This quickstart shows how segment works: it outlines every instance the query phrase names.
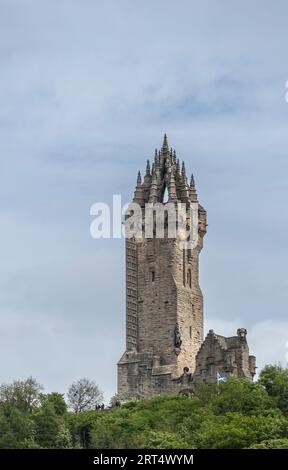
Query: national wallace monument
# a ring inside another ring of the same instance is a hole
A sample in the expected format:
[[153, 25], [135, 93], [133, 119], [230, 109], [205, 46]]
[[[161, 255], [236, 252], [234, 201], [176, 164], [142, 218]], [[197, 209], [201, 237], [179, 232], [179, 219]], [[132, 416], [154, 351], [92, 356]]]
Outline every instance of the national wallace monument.
[[[184, 249], [178, 237], [170, 238], [164, 234], [163, 238], [152, 238], [126, 238], [126, 350], [118, 363], [118, 397], [122, 400], [133, 398], [147, 398], [161, 394], [193, 394], [193, 387], [197, 381], [213, 383], [227, 378], [232, 375], [252, 381], [256, 368], [256, 357], [250, 355], [246, 338], [247, 330], [239, 327], [236, 336], [228, 337], [220, 336], [211, 329], [204, 340], [203, 335], [203, 298], [199, 283], [199, 256], [202, 249], [207, 225], [206, 210], [199, 204], [193, 174], [189, 186], [186, 174], [184, 161], [181, 167], [175, 151], [169, 148], [166, 134], [161, 150], [155, 152], [154, 162], [151, 169], [148, 160], [143, 183], [139, 172], [133, 202], [139, 204], [144, 212], [145, 204], [154, 204], [165, 203], [164, 196], [167, 192], [167, 202], [186, 204], [187, 209], [192, 204], [197, 204], [198, 214], [198, 244], [192, 249]], [[145, 229], [145, 218], [143, 214], [143, 225]]]

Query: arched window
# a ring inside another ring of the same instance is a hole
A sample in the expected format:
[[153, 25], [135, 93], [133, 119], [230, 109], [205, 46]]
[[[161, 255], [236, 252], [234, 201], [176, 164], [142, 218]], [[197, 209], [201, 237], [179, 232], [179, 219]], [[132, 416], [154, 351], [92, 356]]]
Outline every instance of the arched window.
[[155, 271], [153, 271], [155, 270], [151, 271], [151, 282], [153, 282], [154, 284], [155, 280]]
[[191, 271], [192, 270], [188, 269], [187, 274], [187, 284], [191, 289], [192, 285], [191, 272]]
[[162, 199], [163, 204], [167, 203], [169, 199], [168, 189], [166, 185], [163, 195], [163, 201]]
[[185, 255], [186, 251], [184, 249], [183, 252], [183, 285], [186, 286], [186, 266], [185, 268], [186, 264]]
[[192, 326], [190, 326], [189, 329], [189, 335], [191, 339], [192, 337]]

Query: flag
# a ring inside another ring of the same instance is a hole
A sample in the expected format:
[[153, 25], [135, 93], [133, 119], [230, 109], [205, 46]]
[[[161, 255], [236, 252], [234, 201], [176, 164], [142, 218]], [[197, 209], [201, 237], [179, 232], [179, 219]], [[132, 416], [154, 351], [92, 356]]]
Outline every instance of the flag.
[[221, 373], [217, 372], [217, 380], [218, 384], [220, 382], [225, 382], [227, 379], [228, 378], [222, 375], [219, 374]]

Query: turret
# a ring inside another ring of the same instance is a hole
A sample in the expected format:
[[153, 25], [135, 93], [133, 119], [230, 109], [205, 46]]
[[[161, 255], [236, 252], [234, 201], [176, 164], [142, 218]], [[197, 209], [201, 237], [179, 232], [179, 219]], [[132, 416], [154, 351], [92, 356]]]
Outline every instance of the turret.
[[194, 177], [192, 173], [191, 178], [189, 192], [189, 194], [190, 202], [195, 203], [199, 202], [198, 201], [197, 194], [196, 190]]
[[143, 191], [141, 175], [140, 170], [138, 173], [136, 188], [135, 189], [133, 201], [141, 206], [143, 206], [144, 202], [144, 195]]

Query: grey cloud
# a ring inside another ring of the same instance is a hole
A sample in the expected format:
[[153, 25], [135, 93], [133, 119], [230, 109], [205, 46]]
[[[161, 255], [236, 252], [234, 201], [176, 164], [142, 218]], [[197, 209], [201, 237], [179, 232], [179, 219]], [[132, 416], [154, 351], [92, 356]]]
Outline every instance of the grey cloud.
[[[89, 238], [90, 205], [97, 200], [109, 202], [114, 192], [122, 194], [124, 203], [131, 197], [138, 169], [144, 170], [145, 162], [161, 144], [163, 131], [168, 133], [169, 142], [185, 160], [188, 171], [194, 171], [199, 195], [208, 212], [209, 227], [201, 260], [201, 276], [208, 321], [229, 330], [231, 316], [254, 331], [261, 322], [263, 335], [272, 321], [276, 332], [286, 328], [287, 285], [287, 226], [287, 121], [288, 105], [285, 101], [287, 26], [287, 2], [280, 0], [275, 5], [267, 1], [183, 1], [178, 4], [165, 0], [155, 2], [71, 0], [36, 1], [2, 0], [0, 8], [0, 225], [0, 307], [1, 355], [10, 358], [2, 369], [2, 380], [8, 380], [33, 373], [50, 389], [63, 389], [78, 376], [94, 377], [109, 395], [115, 388], [115, 363], [124, 349], [124, 246], [120, 241], [94, 241]], [[255, 335], [258, 351], [264, 357], [261, 339]]]

